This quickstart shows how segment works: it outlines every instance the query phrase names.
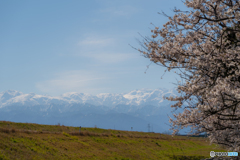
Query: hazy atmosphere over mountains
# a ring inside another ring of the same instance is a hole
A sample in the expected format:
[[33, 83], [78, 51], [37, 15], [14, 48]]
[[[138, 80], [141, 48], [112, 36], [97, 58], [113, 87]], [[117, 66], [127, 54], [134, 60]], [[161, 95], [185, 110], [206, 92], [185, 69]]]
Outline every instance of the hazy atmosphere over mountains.
[[[72, 92], [63, 94], [61, 96], [55, 97], [43, 95], [38, 95], [33, 93], [25, 94], [18, 91], [10, 90], [0, 93], [0, 114], [1, 120], [20, 122], [26, 122], [46, 124], [58, 124], [74, 126], [93, 127], [97, 126], [97, 127], [109, 129], [130, 130], [132, 126], [134, 131], [146, 131], [163, 132], [169, 130], [167, 114], [172, 117], [170, 104], [176, 103], [163, 99], [163, 96], [177, 96], [177, 91], [173, 89], [169, 90], [161, 88], [155, 90], [149, 89], [144, 89], [134, 90], [128, 93], [118, 94], [102, 93], [94, 96], [89, 94]], [[148, 126], [150, 123], [150, 129]]]
[[157, 13], [163, 11], [169, 15], [173, 15], [172, 9], [176, 6], [180, 9], [187, 10], [188, 8], [179, 0], [164, 1], [154, 0], [147, 1], [131, 0], [123, 0], [119, 1], [105, 0], [78, 1], [52, 0], [30, 1], [24, 0], [20, 1], [0, 1], [1, 12], [0, 17], [1, 23], [0, 28], [0, 99], [0, 120], [49, 124], [59, 124], [78, 126], [93, 127], [129, 130], [148, 131], [148, 124], [152, 125], [150, 131], [161, 132], [169, 130], [167, 114], [171, 115], [169, 106], [174, 103], [163, 99], [163, 95], [168, 96], [178, 94], [171, 88], [178, 87], [172, 83], [179, 82], [178, 76], [172, 72], [165, 72], [166, 68], [156, 65], [145, 58], [136, 50], [131, 47], [140, 47], [138, 40], [142, 40], [141, 35], [151, 36], [151, 30], [157, 26], [161, 27], [169, 19]]
[[0, 31], [0, 76], [1, 80], [0, 87], [0, 93], [9, 89], [21, 91], [25, 93], [47, 94], [53, 96], [58, 96], [67, 92], [78, 92], [87, 93], [95, 95], [101, 93], [124, 93], [139, 88], [146, 88], [153, 89], [161, 87], [169, 88], [177, 87], [171, 83], [176, 83], [177, 75], [171, 72], [164, 73], [165, 68], [151, 64], [145, 75], [144, 73], [150, 63], [149, 59], [144, 58], [139, 52], [131, 47], [141, 47], [137, 40], [142, 40], [142, 37], [138, 34], [151, 36], [151, 29], [155, 26], [161, 26], [169, 19], [158, 14], [161, 10], [170, 15], [172, 15], [173, 4], [183, 9], [187, 9], [181, 1], [177, 0], [168, 1], [156, 0], [147, 1], [131, 0], [123, 0], [119, 1], [105, 0], [77, 1], [51, 0], [31, 1], [23, 0], [21, 1], [0, 1], [1, 12], [0, 17], [1, 22]]

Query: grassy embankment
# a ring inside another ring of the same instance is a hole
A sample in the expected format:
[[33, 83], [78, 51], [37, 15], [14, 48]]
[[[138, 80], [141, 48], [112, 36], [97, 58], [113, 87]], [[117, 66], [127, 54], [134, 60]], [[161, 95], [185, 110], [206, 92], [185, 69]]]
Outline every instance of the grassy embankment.
[[33, 159], [55, 159], [59, 160], [64, 159], [71, 159], [75, 160], [80, 159], [96, 159], [131, 160], [151, 159], [158, 160], [156, 159], [168, 160], [175, 159], [190, 160], [195, 160], [209, 157], [210, 151], [227, 151], [214, 144], [211, 146], [206, 138], [189, 137], [179, 136], [161, 135], [158, 133], [132, 132], [128, 131], [108, 130], [96, 128], [82, 128], [79, 134], [79, 127], [72, 127], [56, 125], [42, 125], [26, 123], [17, 123], [0, 121], [0, 160], [8, 160], [20, 159], [24, 160]]

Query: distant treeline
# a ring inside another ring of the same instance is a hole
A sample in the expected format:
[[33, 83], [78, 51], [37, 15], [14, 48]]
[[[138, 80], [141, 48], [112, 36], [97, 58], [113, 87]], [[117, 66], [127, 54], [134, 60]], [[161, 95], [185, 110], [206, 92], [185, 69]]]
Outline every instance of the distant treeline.
[[182, 136], [195, 137], [208, 137], [210, 135], [206, 134], [201, 134], [203, 135], [179, 135], [177, 136]]

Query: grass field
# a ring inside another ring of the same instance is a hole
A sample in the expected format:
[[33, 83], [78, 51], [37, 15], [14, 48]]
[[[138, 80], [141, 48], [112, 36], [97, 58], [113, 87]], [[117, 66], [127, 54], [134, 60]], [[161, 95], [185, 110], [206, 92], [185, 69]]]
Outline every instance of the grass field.
[[175, 159], [182, 160], [194, 160], [206, 158], [209, 158], [210, 151], [220, 152], [221, 151], [227, 151], [214, 144], [210, 145], [207, 138], [176, 136], [166, 135], [157, 133], [135, 132], [126, 131], [110, 130], [95, 128], [82, 128], [80, 133], [78, 127], [72, 127], [57, 125], [44, 125], [25, 123], [17, 123], [2, 121], [0, 121], [0, 160], [13, 160], [17, 159], [24, 160], [32, 160], [55, 159], [59, 160], [63, 159], [84, 160], [106, 159], [119, 160], [142, 160], [140, 159], [167, 160]]

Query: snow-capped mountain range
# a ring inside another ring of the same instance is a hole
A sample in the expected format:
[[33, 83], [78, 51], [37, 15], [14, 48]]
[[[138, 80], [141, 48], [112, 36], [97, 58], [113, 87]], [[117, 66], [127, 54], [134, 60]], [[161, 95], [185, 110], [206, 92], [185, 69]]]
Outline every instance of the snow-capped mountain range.
[[98, 106], [101, 105], [111, 108], [113, 108], [117, 105], [134, 105], [139, 106], [148, 105], [161, 106], [162, 103], [168, 103], [168, 101], [163, 99], [163, 96], [176, 96], [177, 94], [174, 89], [169, 90], [160, 88], [155, 90], [149, 89], [144, 89], [134, 90], [128, 93], [123, 94], [101, 93], [94, 96], [90, 94], [73, 92], [66, 93], [61, 95], [62, 96], [55, 97], [43, 95], [38, 95], [34, 93], [27, 94], [17, 91], [13, 90], [9, 90], [0, 93], [0, 108], [11, 105], [40, 105], [61, 104], [70, 104], [77, 103], [86, 104], [86, 103]]
[[101, 128], [111, 129], [128, 130], [132, 127], [136, 131], [148, 131], [147, 125], [150, 124], [154, 127], [154, 132], [162, 132], [168, 130], [169, 126], [165, 124], [168, 123], [168, 115], [171, 115], [172, 108], [170, 106], [175, 103], [164, 99], [163, 97], [175, 96], [179, 95], [175, 89], [166, 90], [168, 89], [159, 88], [157, 89], [142, 89], [130, 91], [129, 93], [116, 94], [110, 93], [102, 93], [95, 95], [74, 92], [66, 93], [56, 97], [44, 95], [40, 95], [33, 93], [26, 94], [15, 90], [9, 90], [0, 93], [0, 120], [46, 124], [56, 124], [60, 123], [66, 125], [74, 126], [93, 127], [96, 125]]

